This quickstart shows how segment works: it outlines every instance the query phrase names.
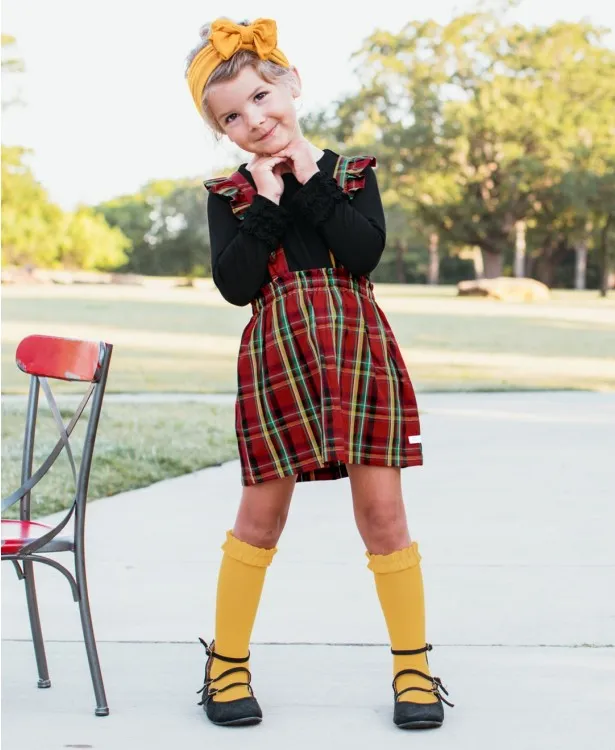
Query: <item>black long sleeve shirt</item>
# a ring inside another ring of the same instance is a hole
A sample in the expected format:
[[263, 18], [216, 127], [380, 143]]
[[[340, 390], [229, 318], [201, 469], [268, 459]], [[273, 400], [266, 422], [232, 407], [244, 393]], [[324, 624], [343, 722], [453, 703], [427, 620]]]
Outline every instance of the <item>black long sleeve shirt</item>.
[[[292, 174], [283, 174], [284, 190], [279, 205], [257, 194], [241, 220], [234, 215], [228, 198], [210, 192], [208, 198], [208, 217], [214, 282], [226, 300], [237, 306], [247, 305], [256, 297], [261, 287], [271, 280], [267, 267], [270, 253], [282, 244], [288, 266], [293, 271], [332, 267], [329, 250], [343, 267], [355, 276], [367, 275], [376, 268], [385, 246], [385, 217], [375, 174], [371, 166], [365, 169], [365, 186], [356, 192], [351, 202], [332, 177], [338, 155], [327, 149], [317, 164], [319, 171], [302, 186]], [[254, 187], [254, 181], [245, 164], [238, 169]]]

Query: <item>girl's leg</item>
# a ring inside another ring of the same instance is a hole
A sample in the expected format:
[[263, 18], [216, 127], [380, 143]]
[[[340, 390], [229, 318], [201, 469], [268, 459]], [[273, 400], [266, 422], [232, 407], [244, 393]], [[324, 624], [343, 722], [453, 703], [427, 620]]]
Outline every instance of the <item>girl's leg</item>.
[[[248, 656], [250, 639], [258, 608], [267, 568], [276, 552], [276, 546], [285, 524], [296, 478], [289, 477], [244, 488], [234, 528], [228, 532], [223, 548], [224, 554], [219, 573], [217, 590], [215, 636], [215, 652], [226, 657], [240, 659]], [[227, 702], [251, 696], [247, 687], [237, 686], [215, 695], [215, 702]], [[238, 672], [217, 681], [211, 686], [219, 690], [232, 683], [247, 683], [247, 672]], [[210, 668], [210, 678], [214, 679], [235, 665], [213, 658]], [[250, 668], [248, 661], [240, 667]]]
[[347, 465], [351, 486], [354, 514], [358, 530], [369, 553], [373, 555], [386, 555], [410, 546], [410, 539], [402, 494], [400, 470], [392, 467], [386, 467], [355, 465]]
[[[356, 524], [367, 549], [368, 567], [373, 571], [378, 595], [386, 622], [392, 649], [406, 651], [420, 649], [426, 646], [424, 596], [418, 544], [410, 540], [402, 494], [400, 470], [392, 467], [348, 465]], [[410, 655], [394, 655], [394, 675], [405, 669], [414, 669], [430, 675], [426, 653]], [[398, 693], [409, 687], [431, 689], [431, 683], [418, 675], [404, 674], [395, 680]], [[400, 696], [399, 701], [426, 704], [438, 701], [433, 693], [411, 690]]]

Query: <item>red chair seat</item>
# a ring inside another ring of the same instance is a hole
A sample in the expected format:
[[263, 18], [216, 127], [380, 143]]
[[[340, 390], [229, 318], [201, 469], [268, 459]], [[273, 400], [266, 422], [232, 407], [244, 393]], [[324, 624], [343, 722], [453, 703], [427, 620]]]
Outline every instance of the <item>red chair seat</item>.
[[6, 520], [1, 520], [1, 526], [2, 530], [1, 551], [2, 555], [9, 554], [17, 554], [27, 544], [39, 538], [53, 527], [32, 521]]

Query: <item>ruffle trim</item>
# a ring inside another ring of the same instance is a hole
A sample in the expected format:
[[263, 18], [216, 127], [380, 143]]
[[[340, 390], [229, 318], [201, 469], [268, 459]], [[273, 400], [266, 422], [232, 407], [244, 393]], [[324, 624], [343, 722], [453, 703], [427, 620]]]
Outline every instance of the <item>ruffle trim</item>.
[[356, 156], [348, 159], [343, 170], [343, 177], [344, 183], [343, 188], [350, 198], [359, 190], [364, 188], [366, 180], [365, 172], [368, 167], [377, 168], [377, 161], [375, 157], [371, 156]]
[[322, 172], [316, 172], [294, 196], [293, 201], [300, 211], [308, 217], [315, 226], [322, 224], [329, 219], [338, 204], [346, 199], [344, 192], [335, 179]]
[[284, 209], [260, 195], [255, 195], [250, 208], [243, 214], [242, 230], [264, 242], [272, 251], [279, 246], [282, 237], [290, 219], [290, 214]]
[[396, 551], [387, 555], [382, 555], [366, 553], [367, 558], [369, 559], [368, 568], [378, 574], [385, 574], [399, 572], [403, 570], [417, 566], [421, 560], [417, 542], [413, 542], [410, 546], [404, 549]]
[[226, 540], [222, 546], [222, 550], [230, 557], [251, 566], [267, 568], [271, 563], [274, 556], [278, 551], [276, 547], [269, 549], [255, 547], [236, 538], [229, 529], [226, 535]]
[[219, 195], [228, 199], [232, 199], [238, 194], [238, 186], [232, 182], [228, 177], [221, 177], [219, 178], [212, 178], [204, 181], [203, 184], [209, 192]]

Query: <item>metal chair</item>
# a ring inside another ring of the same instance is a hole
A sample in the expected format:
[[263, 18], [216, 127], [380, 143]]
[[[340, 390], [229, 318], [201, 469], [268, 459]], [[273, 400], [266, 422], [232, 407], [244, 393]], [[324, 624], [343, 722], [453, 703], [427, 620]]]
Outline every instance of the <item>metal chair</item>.
[[[56, 569], [64, 575], [70, 584], [74, 600], [78, 602], [85, 646], [95, 695], [97, 717], [109, 714], [93, 628], [88, 595], [85, 561], [84, 540], [86, 502], [93, 452], [113, 346], [107, 343], [34, 335], [21, 340], [16, 352], [17, 367], [31, 376], [26, 418], [21, 487], [2, 501], [2, 512], [16, 503], [20, 503], [19, 520], [2, 519], [1, 558], [13, 562], [18, 576], [24, 583], [39, 678], [38, 688], [51, 687], [38, 608], [34, 576], [34, 562], [43, 563]], [[65, 516], [54, 527], [30, 520], [31, 492], [55, 463], [64, 449], [68, 458], [76, 488], [73, 501]], [[37, 470], [33, 472], [34, 445], [41, 387], [45, 395], [54, 420], [60, 433], [60, 438], [50, 453]], [[49, 379], [89, 383], [87, 390], [69, 422], [64, 424], [47, 379]], [[69, 438], [91, 398], [91, 402], [80, 464], [77, 472]], [[74, 574], [45, 553], [72, 552], [74, 556]], [[66, 528], [74, 515], [72, 534]]]

